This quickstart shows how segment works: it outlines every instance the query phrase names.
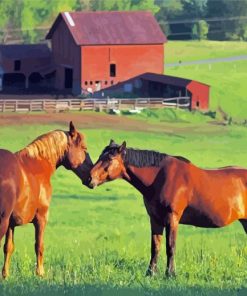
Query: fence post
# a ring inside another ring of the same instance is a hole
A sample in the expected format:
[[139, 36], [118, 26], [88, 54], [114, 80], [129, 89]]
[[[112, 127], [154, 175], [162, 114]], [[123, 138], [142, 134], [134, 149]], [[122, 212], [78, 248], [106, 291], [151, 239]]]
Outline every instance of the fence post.
[[106, 108], [107, 114], [109, 111], [109, 99], [107, 97]]

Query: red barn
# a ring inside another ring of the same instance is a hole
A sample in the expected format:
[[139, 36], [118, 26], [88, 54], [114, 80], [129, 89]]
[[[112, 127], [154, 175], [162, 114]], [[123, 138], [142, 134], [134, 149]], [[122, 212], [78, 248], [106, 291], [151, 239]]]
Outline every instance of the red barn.
[[107, 11], [103, 12], [68, 12], [60, 13], [55, 21], [46, 37], [51, 40], [51, 44], [53, 57], [56, 67], [56, 82], [55, 87], [61, 90], [66, 89], [70, 89], [76, 94], [83, 92], [93, 92], [111, 86], [135, 76], [148, 72], [160, 74], [164, 74], [164, 45], [166, 38], [160, 28], [153, 15], [149, 12], [131, 11], [116, 11], [112, 12]]

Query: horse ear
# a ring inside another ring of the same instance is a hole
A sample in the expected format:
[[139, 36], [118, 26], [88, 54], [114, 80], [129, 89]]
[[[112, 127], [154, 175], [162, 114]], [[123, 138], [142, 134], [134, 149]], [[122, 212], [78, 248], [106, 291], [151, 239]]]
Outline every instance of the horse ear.
[[72, 137], [76, 134], [76, 130], [72, 121], [70, 121], [69, 130], [69, 132]]
[[118, 150], [119, 150], [119, 153], [125, 153], [126, 151], [126, 141], [123, 141], [122, 145], [120, 146]]
[[115, 144], [114, 140], [112, 139], [111, 138], [109, 145], [109, 146], [113, 146], [111, 145]]

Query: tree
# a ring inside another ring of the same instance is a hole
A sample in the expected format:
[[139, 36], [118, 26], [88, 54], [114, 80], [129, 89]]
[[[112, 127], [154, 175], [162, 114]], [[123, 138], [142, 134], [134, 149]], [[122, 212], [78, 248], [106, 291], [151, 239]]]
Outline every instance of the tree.
[[209, 31], [209, 26], [206, 21], [202, 20], [200, 20], [193, 25], [192, 30], [192, 39], [204, 40], [207, 39], [208, 29]]
[[[203, 19], [206, 13], [207, 1], [208, 0], [156, 0], [156, 4], [161, 5], [160, 11], [156, 15], [159, 22], [163, 31], [169, 36], [169, 39], [190, 39], [192, 34], [192, 29], [195, 33], [196, 29], [197, 31], [198, 23], [192, 23], [190, 19]], [[167, 24], [170, 22], [172, 24]]]
[[156, 0], [156, 4], [160, 6], [160, 10], [156, 13], [156, 17], [164, 33], [168, 36], [172, 33], [172, 29], [168, 22], [178, 18], [181, 13], [183, 9], [183, 6], [181, 0]]
[[29, 0], [23, 0], [23, 7], [21, 13], [21, 26], [23, 37], [26, 42], [37, 42], [44, 37], [44, 32], [47, 30], [40, 30], [39, 28], [50, 26], [50, 25], [59, 12], [64, 11], [70, 10], [74, 10], [79, 1], [75, 0], [56, 0], [58, 1], [42, 0], [37, 1]]
[[120, 10], [124, 11], [129, 10], [145, 10], [150, 11], [154, 14], [159, 10], [159, 6], [155, 4], [155, 0], [120, 0], [122, 1], [116, 0], [92, 0], [91, 3], [91, 9], [95, 11], [102, 10], [112, 11], [115, 10], [117, 11]]
[[247, 21], [247, 0], [237, 0], [239, 1], [231, 0], [208, 0], [207, 11], [207, 18], [219, 18], [219, 20], [214, 22], [210, 25], [209, 34], [209, 38], [213, 39], [222, 40], [246, 40], [246, 36], [247, 32], [246, 33]]
[[8, 35], [7, 32], [14, 28], [16, 28], [20, 27], [20, 13], [22, 5], [22, 0], [15, 2], [12, 1], [14, 0], [1, 0], [0, 11], [0, 38], [1, 42], [4, 42], [4, 38]]

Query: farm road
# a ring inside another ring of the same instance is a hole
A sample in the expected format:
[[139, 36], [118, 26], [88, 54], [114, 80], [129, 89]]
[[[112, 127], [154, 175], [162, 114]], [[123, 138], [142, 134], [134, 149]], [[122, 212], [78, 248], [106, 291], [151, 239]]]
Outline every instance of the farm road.
[[240, 55], [242, 56], [237, 56], [222, 58], [217, 58], [201, 60], [193, 61], [189, 61], [183, 62], [181, 59], [181, 62], [171, 63], [165, 64], [166, 67], [184, 66], [192, 65], [203, 64], [208, 64], [222, 62], [230, 62], [243, 60], [247, 60], [247, 55]]
[[86, 113], [83, 112], [79, 113], [54, 113], [32, 114], [0, 114], [0, 126], [9, 126], [14, 125], [18, 126], [27, 125], [53, 124], [58, 127], [62, 125], [67, 126], [68, 122], [72, 120], [78, 128], [87, 129], [109, 129], [142, 132], [164, 133], [173, 136], [176, 134], [184, 133], [193, 131], [194, 134], [208, 133], [212, 134], [212, 132], [221, 134], [224, 130], [224, 127], [220, 125], [207, 124], [203, 125], [193, 124], [185, 124], [175, 125], [171, 122], [164, 122], [154, 123], [144, 120], [140, 120], [129, 117], [96, 113]]

